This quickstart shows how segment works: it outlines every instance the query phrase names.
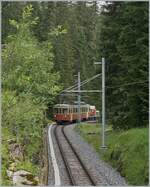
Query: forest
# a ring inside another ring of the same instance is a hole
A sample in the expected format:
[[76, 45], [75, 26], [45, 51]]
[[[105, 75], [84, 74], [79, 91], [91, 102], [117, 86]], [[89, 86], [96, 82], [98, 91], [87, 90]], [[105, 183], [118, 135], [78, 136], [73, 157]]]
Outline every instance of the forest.
[[[68, 1], [60, 2], [8, 2], [6, 1], [2, 3], [2, 140], [5, 144], [2, 147], [2, 156], [4, 184], [10, 184], [6, 175], [6, 170], [9, 158], [8, 149], [9, 144], [8, 139], [12, 139], [19, 144], [23, 145], [24, 155], [23, 161], [28, 168], [32, 168], [32, 165], [39, 164], [39, 158], [41, 153], [43, 128], [52, 120], [51, 115], [53, 105], [61, 101], [70, 101], [78, 99], [74, 96], [65, 96], [60, 98], [59, 93], [64, 89], [74, 85], [77, 78], [75, 76], [80, 71], [82, 81], [87, 79], [101, 72], [101, 66], [97, 65], [95, 67], [94, 62], [100, 61], [103, 56], [106, 60], [106, 116], [107, 124], [111, 124], [114, 130], [125, 130], [138, 127], [148, 127], [148, 2], [107, 2], [103, 3], [99, 1], [75, 2]], [[101, 96], [97, 93], [88, 93], [81, 95], [82, 101], [94, 105], [101, 111]], [[99, 77], [84, 87], [87, 89], [101, 89], [101, 79]]]

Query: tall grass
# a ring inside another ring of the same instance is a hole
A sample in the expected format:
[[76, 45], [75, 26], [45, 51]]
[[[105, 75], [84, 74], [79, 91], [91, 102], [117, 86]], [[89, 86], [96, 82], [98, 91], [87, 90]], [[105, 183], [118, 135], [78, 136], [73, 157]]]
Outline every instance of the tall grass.
[[100, 149], [101, 143], [100, 130], [99, 125], [85, 124], [77, 127], [76, 129], [86, 141], [92, 145], [100, 155], [100, 158], [108, 162], [119, 171], [122, 176], [126, 178], [127, 182], [132, 185], [148, 185], [148, 175], [149, 177], [148, 169], [149, 165], [147, 164], [149, 163], [148, 146], [149, 142], [148, 141], [148, 128], [136, 128], [125, 131], [108, 131], [106, 135], [106, 140], [108, 148], [104, 151], [105, 150]]

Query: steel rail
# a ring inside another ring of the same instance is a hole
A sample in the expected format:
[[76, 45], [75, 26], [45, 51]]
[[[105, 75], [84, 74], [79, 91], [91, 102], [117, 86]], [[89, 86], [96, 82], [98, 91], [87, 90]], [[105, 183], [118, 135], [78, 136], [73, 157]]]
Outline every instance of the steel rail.
[[57, 132], [56, 131], [58, 126], [56, 124], [56, 127], [54, 127], [54, 133], [57, 143], [58, 146], [63, 160], [68, 174], [70, 180], [72, 185], [76, 186], [76, 183], [70, 168], [68, 163], [67, 160], [67, 159], [64, 152], [61, 144], [57, 135]]
[[71, 148], [73, 152], [77, 158], [81, 165], [83, 169], [87, 175], [90, 180], [92, 185], [95, 186], [96, 186], [96, 183], [89, 173], [87, 169], [83, 163], [80, 157], [76, 151], [72, 144], [69, 140], [64, 130], [65, 127], [63, 125], [62, 129], [61, 129], [64, 136], [67, 141], [67, 142]]

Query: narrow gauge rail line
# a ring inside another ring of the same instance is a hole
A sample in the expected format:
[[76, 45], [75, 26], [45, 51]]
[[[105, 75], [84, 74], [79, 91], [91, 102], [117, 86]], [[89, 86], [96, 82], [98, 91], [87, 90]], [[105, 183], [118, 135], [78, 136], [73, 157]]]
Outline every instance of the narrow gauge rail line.
[[66, 135], [64, 131], [65, 126], [55, 126], [54, 133], [58, 146], [60, 150], [61, 155], [65, 165], [70, 181], [70, 185], [78, 186], [89, 185], [95, 186], [96, 185], [93, 179], [90, 175], [80, 158], [76, 151], [70, 142]]

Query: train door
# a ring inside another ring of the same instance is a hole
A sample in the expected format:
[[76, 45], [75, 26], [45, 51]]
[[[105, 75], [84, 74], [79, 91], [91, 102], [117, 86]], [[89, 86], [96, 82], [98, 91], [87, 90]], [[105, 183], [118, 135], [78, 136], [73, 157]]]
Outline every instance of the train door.
[[73, 118], [72, 105], [69, 106], [69, 112], [70, 120], [72, 123]]

